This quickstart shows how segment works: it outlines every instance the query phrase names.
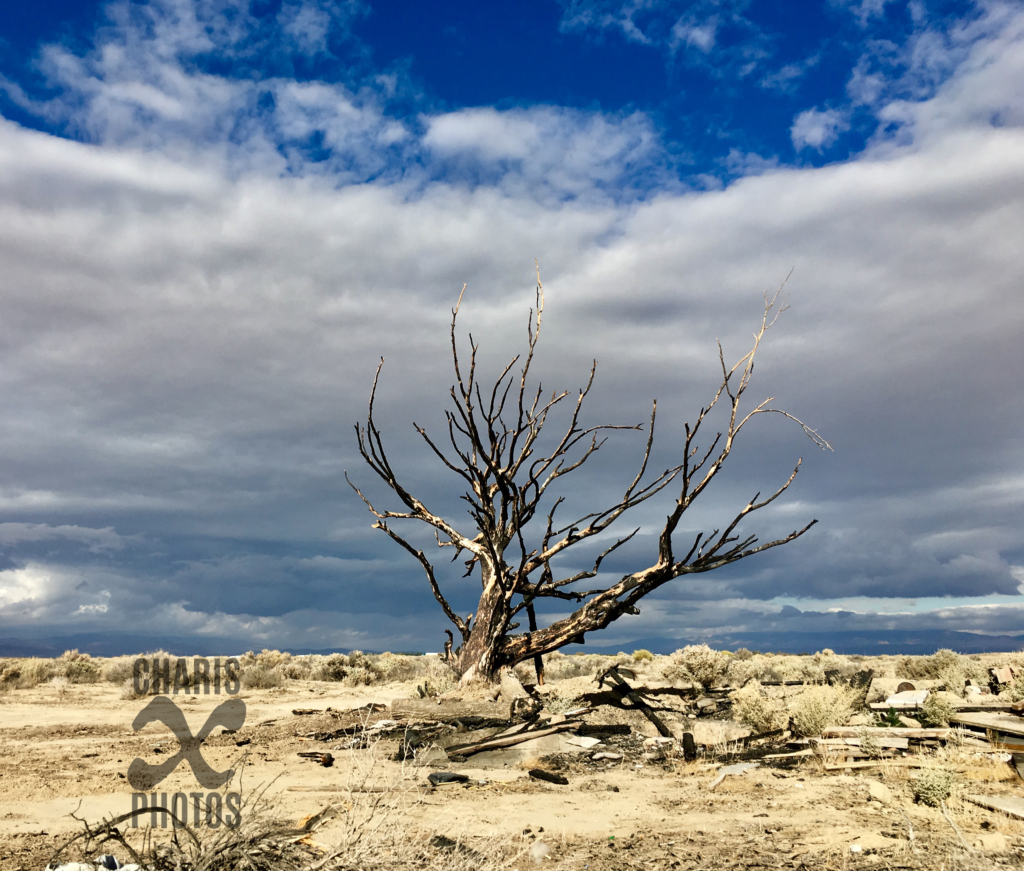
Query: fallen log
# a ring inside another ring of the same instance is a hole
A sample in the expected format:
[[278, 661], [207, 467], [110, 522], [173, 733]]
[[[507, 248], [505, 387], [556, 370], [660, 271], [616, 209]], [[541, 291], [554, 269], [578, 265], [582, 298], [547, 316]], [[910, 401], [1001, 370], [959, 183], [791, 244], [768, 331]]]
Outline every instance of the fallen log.
[[450, 755], [468, 756], [489, 750], [513, 746], [534, 739], [578, 728], [579, 723], [571, 722], [564, 722], [548, 728], [521, 732], [517, 734], [501, 738], [493, 738], [476, 744], [447, 747], [446, 752]]
[[390, 704], [392, 716], [452, 723], [458, 720], [464, 722], [471, 717], [508, 725], [509, 721], [510, 705], [504, 702], [469, 702], [445, 699], [424, 699], [422, 700], [396, 700]]

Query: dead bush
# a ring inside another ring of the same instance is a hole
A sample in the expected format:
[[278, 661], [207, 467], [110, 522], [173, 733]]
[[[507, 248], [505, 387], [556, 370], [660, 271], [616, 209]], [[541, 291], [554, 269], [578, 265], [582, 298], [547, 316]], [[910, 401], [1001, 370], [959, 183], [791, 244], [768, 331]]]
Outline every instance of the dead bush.
[[241, 669], [240, 679], [242, 687], [249, 690], [260, 690], [273, 689], [281, 686], [285, 683], [286, 679], [280, 670], [263, 663], [257, 662]]
[[823, 730], [844, 724], [851, 714], [851, 695], [848, 687], [821, 685], [809, 687], [792, 700], [789, 711], [794, 730], [798, 734], [804, 736], [819, 735]]
[[632, 654], [632, 658], [635, 662], [654, 661], [654, 656], [649, 650], [643, 649], [637, 649]]
[[21, 677], [21, 668], [17, 661], [13, 660], [0, 660], [0, 693], [10, 691], [16, 687]]
[[31, 658], [17, 662], [20, 676], [17, 680], [17, 687], [22, 688], [31, 688], [50, 680], [57, 674], [54, 660]]
[[125, 656], [109, 660], [102, 666], [101, 673], [103, 679], [115, 685], [123, 685], [125, 681], [129, 681], [133, 679], [133, 671], [136, 657]]
[[416, 688], [422, 698], [432, 698], [440, 696], [457, 688], [459, 684], [456, 674], [448, 665], [436, 657], [431, 657], [423, 684]]
[[663, 672], [666, 679], [672, 681], [689, 680], [705, 689], [709, 688], [719, 683], [726, 674], [731, 658], [722, 652], [714, 650], [706, 644], [700, 645], [688, 645], [672, 654], [671, 662]]
[[750, 727], [754, 734], [758, 734], [786, 728], [789, 722], [789, 714], [782, 702], [768, 697], [760, 684], [755, 681], [732, 693], [732, 712], [734, 719]]
[[579, 654], [565, 654], [559, 651], [545, 655], [545, 681], [551, 682], [576, 678], [596, 674], [605, 664], [612, 662], [611, 658], [597, 655]]
[[938, 693], [933, 691], [928, 696], [914, 717], [925, 727], [945, 727], [949, 725], [949, 720], [958, 710], [956, 705]]
[[65, 651], [54, 664], [54, 674], [66, 678], [69, 683], [78, 684], [96, 683], [100, 678], [100, 667], [89, 654], [81, 653], [76, 649]]

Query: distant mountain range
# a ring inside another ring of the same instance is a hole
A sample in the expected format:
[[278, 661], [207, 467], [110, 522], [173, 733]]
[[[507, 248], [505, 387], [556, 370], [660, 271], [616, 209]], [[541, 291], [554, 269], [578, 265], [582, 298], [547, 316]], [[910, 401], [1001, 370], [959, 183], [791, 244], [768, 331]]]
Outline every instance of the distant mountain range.
[[[707, 643], [717, 649], [734, 650], [741, 648], [763, 652], [810, 653], [829, 648], [840, 654], [885, 655], [926, 655], [946, 647], [962, 653], [1009, 652], [1024, 649], [1024, 637], [1001, 635], [985, 635], [943, 630], [878, 630], [823, 633], [742, 632], [688, 639], [656, 637], [639, 638], [611, 646], [601, 645], [598, 635], [591, 644], [567, 646], [563, 652], [612, 654], [642, 649], [664, 655], [688, 644]], [[100, 658], [163, 650], [175, 655], [233, 655], [251, 649], [262, 649], [266, 644], [250, 640], [208, 637], [122, 635], [85, 633], [34, 639], [0, 638], [0, 657], [55, 657], [72, 648]], [[295, 648], [289, 650], [294, 655], [344, 653], [350, 652], [341, 648], [319, 649]]]

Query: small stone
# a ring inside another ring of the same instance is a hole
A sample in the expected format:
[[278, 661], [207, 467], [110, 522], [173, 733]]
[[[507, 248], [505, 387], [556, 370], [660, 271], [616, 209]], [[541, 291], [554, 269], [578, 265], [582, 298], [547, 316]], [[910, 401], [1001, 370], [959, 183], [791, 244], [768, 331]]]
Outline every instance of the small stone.
[[862, 852], [863, 847], [859, 844], [854, 844], [849, 847], [851, 853], [858, 853]]
[[975, 847], [986, 853], [1003, 853], [1011, 851], [1012, 841], [1009, 837], [1000, 833], [985, 833], [980, 835], [976, 838], [974, 843]]
[[868, 791], [870, 800], [885, 805], [891, 804], [893, 797], [891, 790], [885, 785], [877, 781], [871, 780], [868, 783]]
[[902, 725], [908, 728], [921, 728], [921, 724], [918, 720], [900, 714], [899, 720]]
[[606, 751], [602, 751], [596, 753], [591, 756], [591, 760], [598, 761], [604, 760], [613, 761], [617, 761], [623, 758], [622, 754]]

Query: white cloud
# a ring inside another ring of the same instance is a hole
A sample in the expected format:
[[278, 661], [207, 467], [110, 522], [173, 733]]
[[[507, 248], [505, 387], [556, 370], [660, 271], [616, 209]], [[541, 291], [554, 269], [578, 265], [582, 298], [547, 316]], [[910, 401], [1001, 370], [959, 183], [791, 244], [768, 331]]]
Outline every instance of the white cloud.
[[792, 142], [797, 151], [810, 147], [820, 151], [833, 144], [841, 133], [849, 129], [849, 121], [844, 112], [834, 109], [820, 110], [813, 108], [799, 113], [795, 118], [790, 131]]

